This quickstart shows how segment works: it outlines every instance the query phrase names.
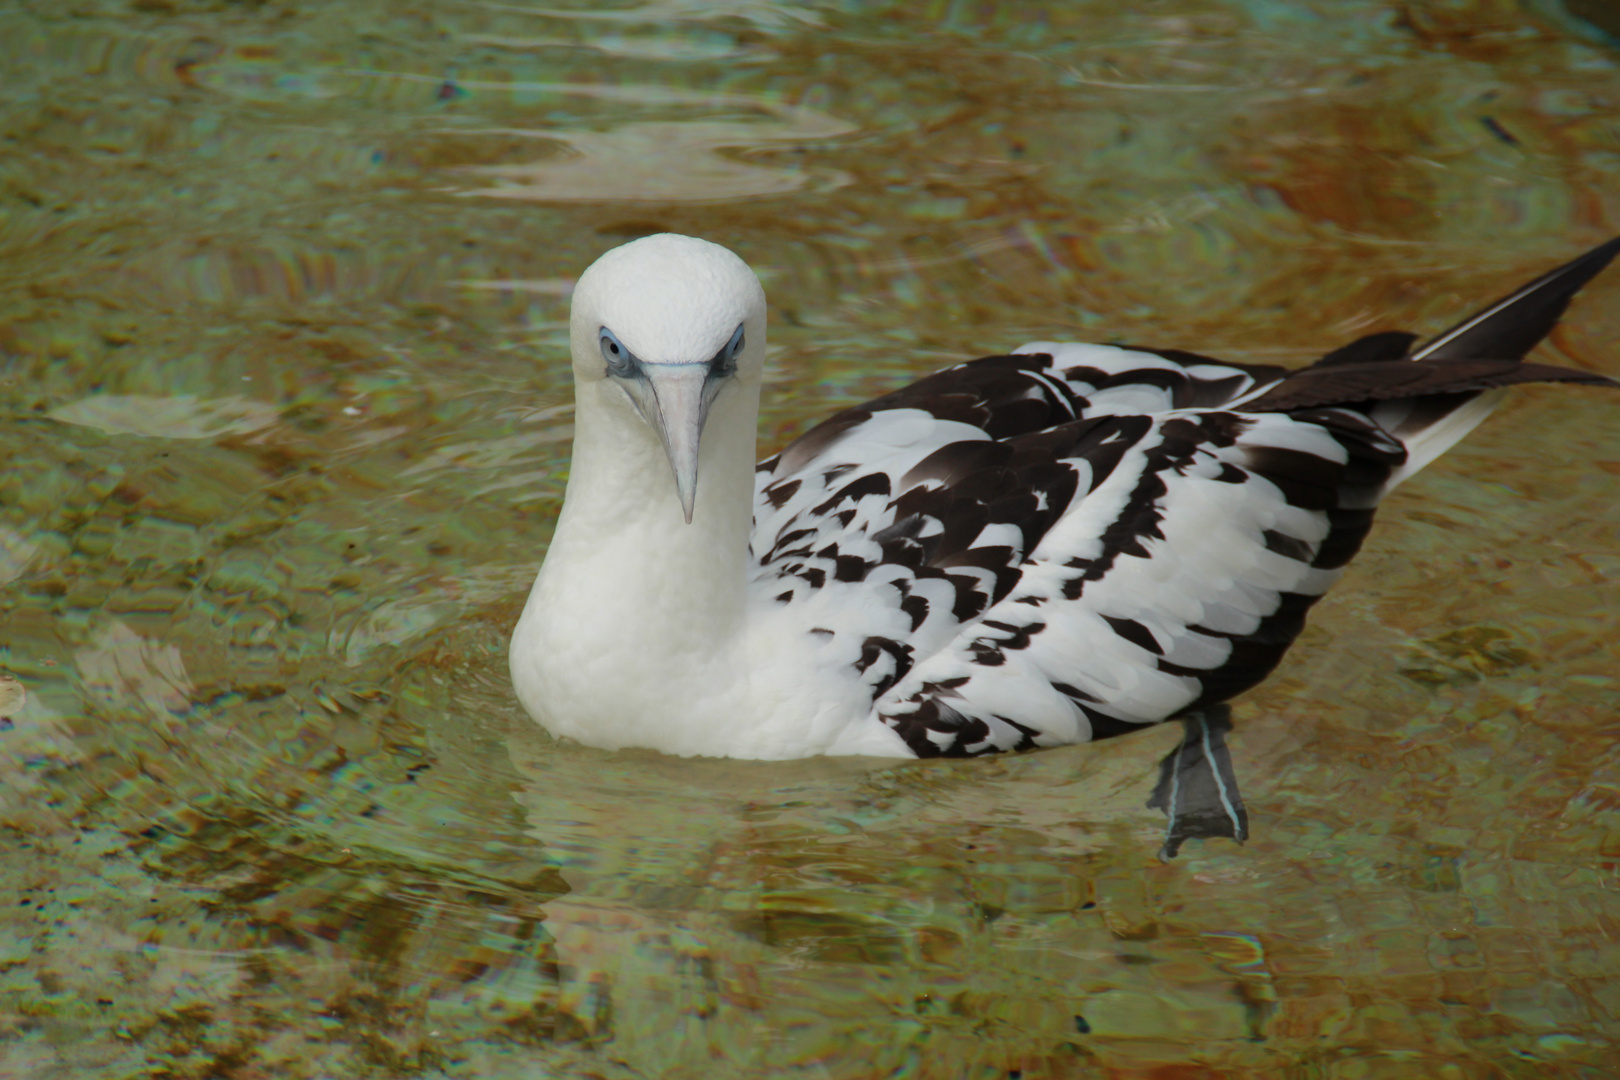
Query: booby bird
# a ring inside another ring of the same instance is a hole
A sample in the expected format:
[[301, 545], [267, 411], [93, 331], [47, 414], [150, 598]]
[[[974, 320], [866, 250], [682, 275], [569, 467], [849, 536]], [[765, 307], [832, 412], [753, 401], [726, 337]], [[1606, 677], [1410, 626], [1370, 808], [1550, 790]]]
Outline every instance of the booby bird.
[[[836, 414], [756, 466], [756, 431], [766, 339], [766, 296], [751, 269], [730, 250], [700, 239], [661, 233], [607, 251], [580, 277], [572, 299], [571, 341], [577, 411], [572, 466], [556, 531], [511, 642], [511, 673], [520, 702], [551, 733], [603, 748], [646, 747], [672, 754], [778, 759], [815, 755], [970, 756], [1106, 738], [1171, 718], [1206, 718], [1184, 745], [1186, 759], [1219, 757], [1220, 705], [1271, 672], [1367, 534], [1379, 499], [1479, 424], [1510, 384], [1535, 381], [1620, 385], [1598, 374], [1522, 362], [1576, 293], [1620, 251], [1620, 237], [1555, 270], [1418, 347], [1413, 333], [1374, 333], [1298, 369], [1229, 363], [1178, 350], [1045, 342], [950, 367], [893, 393]], [[1208, 799], [1225, 806], [1225, 773], [1204, 766]], [[1168, 760], [1158, 799], [1174, 799], [1181, 767]]]

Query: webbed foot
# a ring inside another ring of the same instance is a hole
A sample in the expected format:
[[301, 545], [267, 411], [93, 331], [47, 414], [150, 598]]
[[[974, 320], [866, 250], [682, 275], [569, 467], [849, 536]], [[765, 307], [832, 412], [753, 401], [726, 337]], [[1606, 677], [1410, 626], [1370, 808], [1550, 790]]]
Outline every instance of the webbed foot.
[[1248, 815], [1240, 794], [1224, 736], [1231, 729], [1230, 708], [1223, 703], [1177, 716], [1185, 728], [1182, 743], [1160, 762], [1160, 778], [1146, 806], [1163, 810], [1169, 819], [1159, 857], [1166, 862], [1175, 857], [1184, 841], [1190, 838], [1231, 838], [1241, 843], [1248, 838]]

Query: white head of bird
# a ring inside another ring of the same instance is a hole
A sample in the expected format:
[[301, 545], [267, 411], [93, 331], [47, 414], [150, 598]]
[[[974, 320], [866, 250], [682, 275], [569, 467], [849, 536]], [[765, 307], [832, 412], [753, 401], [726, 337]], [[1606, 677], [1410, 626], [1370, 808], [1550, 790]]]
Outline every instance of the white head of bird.
[[[580, 421], [597, 409], [611, 417], [632, 409], [642, 425], [621, 425], [621, 431], [641, 426], [656, 439], [671, 470], [674, 496], [688, 525], [693, 521], [702, 469], [704, 433], [719, 402], [757, 401], [765, 344], [765, 296], [756, 276], [739, 257], [717, 244], [676, 234], [657, 234], [608, 251], [584, 272], [574, 292], [571, 319], [571, 346]], [[726, 410], [730, 427], [742, 419], [733, 407]], [[752, 469], [752, 452], [744, 458]]]
[[572, 301], [571, 342], [576, 404], [573, 450], [565, 500], [543, 564], [512, 640], [512, 678], [526, 709], [550, 730], [601, 746], [649, 745], [675, 753], [714, 753], [744, 737], [708, 718], [730, 714], [738, 725], [748, 716], [748, 556], [752, 519], [759, 401], [765, 349], [766, 298], [757, 278], [742, 260], [723, 247], [696, 238], [661, 233], [604, 253], [579, 279]]

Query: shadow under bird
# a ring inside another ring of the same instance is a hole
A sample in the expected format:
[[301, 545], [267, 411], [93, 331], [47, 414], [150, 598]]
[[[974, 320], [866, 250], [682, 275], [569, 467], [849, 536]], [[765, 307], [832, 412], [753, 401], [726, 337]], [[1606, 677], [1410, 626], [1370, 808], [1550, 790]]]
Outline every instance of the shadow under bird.
[[1604, 376], [1521, 360], [1552, 329], [1575, 293], [1620, 251], [1617, 238], [1556, 269], [1420, 346], [1407, 332], [1366, 336], [1299, 370], [1222, 362], [1179, 350], [1042, 342], [949, 368], [830, 418], [756, 466], [756, 429], [765, 354], [766, 298], [754, 273], [729, 249], [692, 237], [660, 233], [606, 252], [578, 279], [570, 318], [577, 421], [571, 470], [556, 532], [511, 642], [510, 667], [520, 702], [551, 733], [603, 748], [646, 747], [672, 754], [781, 759], [814, 755], [969, 756], [1089, 741], [1175, 718], [1186, 723], [1184, 743], [1166, 759], [1153, 802], [1170, 816], [1166, 857], [1188, 836], [1246, 836], [1247, 820], [1223, 743], [1227, 701], [1271, 672], [1367, 534], [1380, 499], [1483, 421], [1510, 385], [1532, 381], [1619, 385]]

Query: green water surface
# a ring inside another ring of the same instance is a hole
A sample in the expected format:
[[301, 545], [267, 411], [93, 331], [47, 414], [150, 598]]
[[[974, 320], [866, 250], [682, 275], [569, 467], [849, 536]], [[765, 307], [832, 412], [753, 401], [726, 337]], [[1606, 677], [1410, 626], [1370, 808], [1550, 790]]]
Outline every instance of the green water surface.
[[[773, 304], [763, 453], [827, 414], [941, 365], [1037, 339], [1126, 340], [1249, 361], [1301, 363], [1363, 331], [1433, 330], [1620, 228], [1620, 30], [1607, 5], [1546, 0], [1163, 0], [1051, 3], [672, 0], [552, 8], [527, 0], [11, 0], [0, 7], [0, 659], [29, 695], [0, 725], [0, 1076], [34, 1080], [450, 1077], [465, 1078], [1608, 1077], [1620, 1062], [1620, 394], [1534, 387], [1389, 501], [1366, 550], [1271, 681], [1239, 702], [1232, 744], [1253, 819], [1250, 843], [1194, 842], [1170, 865], [1155, 859], [1163, 818], [1142, 806], [1175, 730], [1006, 759], [959, 762], [693, 762], [556, 744], [525, 718], [506, 679], [505, 641], [545, 547], [567, 475], [571, 412], [565, 325], [571, 280], [606, 247], [664, 228], [725, 242], [759, 269]], [[1588, 288], [1539, 359], [1620, 375], [1620, 272]]]

